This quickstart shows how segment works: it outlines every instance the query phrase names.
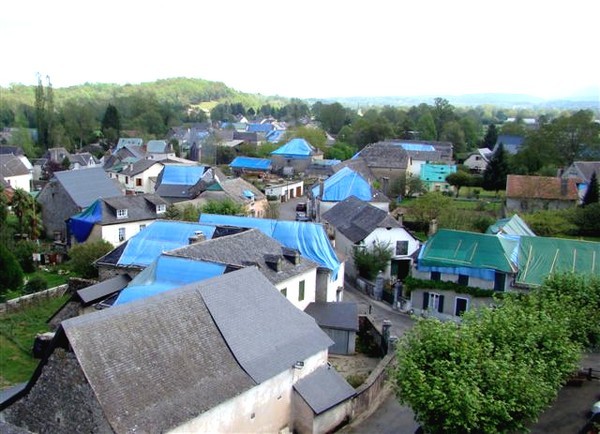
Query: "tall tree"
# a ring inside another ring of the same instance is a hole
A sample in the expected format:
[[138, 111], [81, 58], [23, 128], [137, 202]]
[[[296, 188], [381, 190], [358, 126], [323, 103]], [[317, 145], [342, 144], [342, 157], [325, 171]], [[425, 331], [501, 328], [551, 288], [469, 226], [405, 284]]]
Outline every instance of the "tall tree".
[[459, 169], [457, 172], [449, 174], [446, 178], [446, 182], [447, 182], [456, 188], [456, 196], [457, 198], [462, 187], [471, 185], [472, 180], [472, 176], [468, 173]]
[[116, 107], [112, 104], [108, 104], [102, 119], [101, 126], [101, 130], [106, 140], [113, 144], [115, 144], [120, 135], [121, 131], [121, 118], [119, 113]]
[[339, 103], [334, 103], [332, 104], [323, 104], [318, 107], [318, 114], [317, 118], [325, 130], [333, 134], [337, 134], [343, 126], [349, 123], [348, 115], [346, 109]]
[[596, 172], [593, 172], [588, 186], [584, 197], [582, 203], [583, 206], [594, 204], [599, 202], [599, 187]]
[[417, 123], [417, 128], [419, 132], [419, 138], [422, 140], [435, 140], [437, 137], [437, 132], [434, 120], [432, 115], [429, 110], [419, 116]]
[[488, 127], [488, 128], [482, 143], [483, 147], [491, 149], [493, 149], [497, 141], [498, 135], [498, 131], [495, 124], [491, 123]]
[[434, 99], [434, 105], [431, 112], [434, 122], [436, 129], [436, 140], [440, 140], [446, 123], [454, 119], [454, 108], [449, 102], [449, 101], [443, 98], [438, 97]]
[[500, 143], [491, 158], [483, 174], [482, 186], [485, 190], [497, 192], [506, 188], [506, 181], [509, 169], [506, 152], [502, 143]]

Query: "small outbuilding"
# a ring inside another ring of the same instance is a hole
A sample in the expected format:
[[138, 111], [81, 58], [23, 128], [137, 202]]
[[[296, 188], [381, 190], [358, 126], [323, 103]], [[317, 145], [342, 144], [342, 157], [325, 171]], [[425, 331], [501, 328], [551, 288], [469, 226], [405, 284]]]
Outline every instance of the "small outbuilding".
[[334, 345], [329, 348], [329, 354], [350, 355], [355, 353], [356, 334], [359, 330], [358, 313], [358, 308], [356, 303], [344, 302], [314, 302], [309, 304], [305, 310], [306, 313], [313, 317], [321, 329], [334, 341]]

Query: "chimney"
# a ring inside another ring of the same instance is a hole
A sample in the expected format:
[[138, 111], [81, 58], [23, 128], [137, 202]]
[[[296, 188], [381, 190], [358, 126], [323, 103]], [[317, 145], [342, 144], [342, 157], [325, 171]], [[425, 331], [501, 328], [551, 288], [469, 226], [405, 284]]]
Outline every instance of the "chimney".
[[560, 178], [561, 184], [561, 196], [567, 196], [568, 192], [568, 178]]
[[264, 258], [267, 265], [271, 269], [276, 272], [280, 272], [282, 268], [282, 259], [281, 255], [279, 255], [265, 254]]
[[298, 251], [294, 249], [284, 247], [283, 250], [283, 254], [284, 258], [291, 262], [292, 264], [297, 265], [300, 263], [300, 255]]
[[382, 177], [382, 188], [384, 195], [388, 196], [388, 191], [389, 179], [388, 177]]
[[402, 227], [403, 225], [403, 213], [401, 212], [397, 212], [396, 215], [396, 219], [399, 223]]
[[435, 218], [430, 221], [429, 226], [428, 236], [432, 236], [433, 235], [437, 232], [438, 228], [437, 218], [436, 220]]
[[188, 238], [189, 245], [196, 244], [206, 240], [206, 238], [203, 232], [198, 230], [199, 231], [195, 231], [193, 235]]

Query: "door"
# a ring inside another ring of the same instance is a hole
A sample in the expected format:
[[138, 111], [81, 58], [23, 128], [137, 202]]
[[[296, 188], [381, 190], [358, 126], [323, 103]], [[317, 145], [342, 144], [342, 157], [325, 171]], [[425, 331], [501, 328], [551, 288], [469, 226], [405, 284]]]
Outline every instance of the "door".
[[460, 297], [456, 297], [455, 302], [455, 313], [454, 311], [455, 316], [461, 316], [467, 310], [468, 306], [468, 300], [465, 298]]

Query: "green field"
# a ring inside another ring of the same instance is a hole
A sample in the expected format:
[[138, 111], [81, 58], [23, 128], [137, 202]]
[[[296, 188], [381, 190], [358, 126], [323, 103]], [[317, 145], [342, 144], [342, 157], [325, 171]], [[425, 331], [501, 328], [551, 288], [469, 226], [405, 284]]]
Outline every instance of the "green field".
[[57, 298], [43, 299], [20, 311], [0, 315], [0, 389], [28, 380], [35, 369], [39, 361], [32, 357], [32, 349], [36, 334], [49, 331], [46, 321], [65, 303], [69, 296], [65, 295]]

